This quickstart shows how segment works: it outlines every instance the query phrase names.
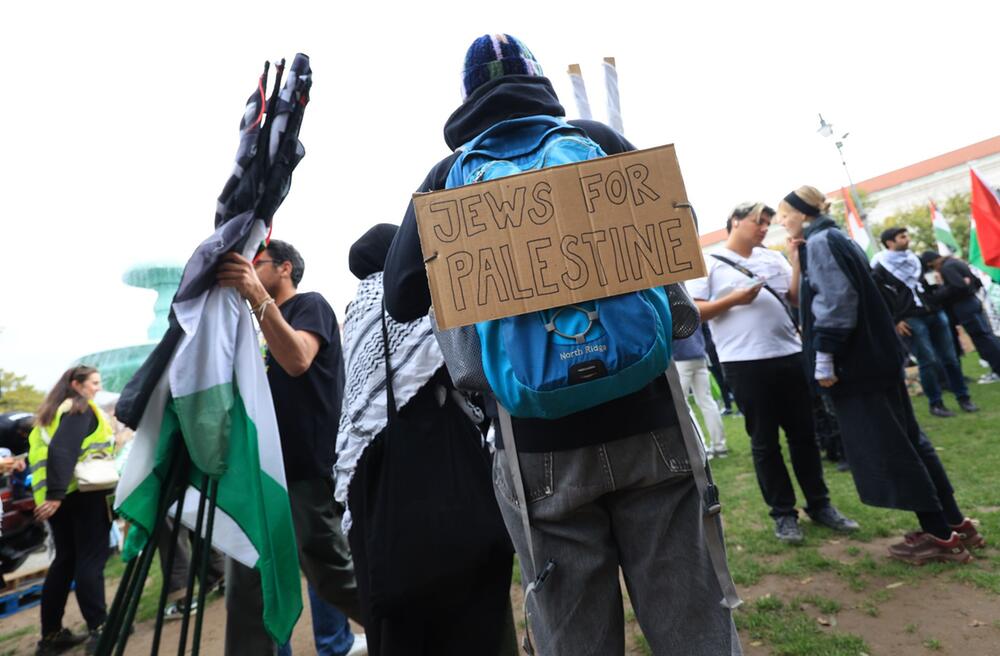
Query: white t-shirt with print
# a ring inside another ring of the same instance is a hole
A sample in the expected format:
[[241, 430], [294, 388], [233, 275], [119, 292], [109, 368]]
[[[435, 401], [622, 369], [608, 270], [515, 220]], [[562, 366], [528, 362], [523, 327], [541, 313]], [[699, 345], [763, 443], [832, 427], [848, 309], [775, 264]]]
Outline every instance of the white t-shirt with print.
[[[765, 289], [761, 289], [752, 304], [735, 306], [710, 320], [709, 324], [720, 362], [739, 362], [783, 357], [801, 352], [802, 348], [800, 337], [781, 302]], [[792, 267], [782, 254], [763, 247], [756, 247], [748, 259], [726, 248], [720, 249], [719, 254], [748, 269], [782, 296], [786, 296], [791, 284]], [[703, 300], [718, 300], [739, 288], [748, 286], [754, 281], [733, 267], [709, 255], [705, 257], [708, 276], [687, 282], [689, 292], [693, 298]]]

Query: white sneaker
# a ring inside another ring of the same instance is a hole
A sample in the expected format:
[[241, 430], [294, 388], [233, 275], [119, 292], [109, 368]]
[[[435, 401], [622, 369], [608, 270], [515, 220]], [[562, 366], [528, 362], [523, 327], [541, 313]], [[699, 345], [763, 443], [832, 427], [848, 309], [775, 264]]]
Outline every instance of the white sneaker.
[[1000, 381], [1000, 377], [995, 373], [991, 372], [983, 375], [978, 379], [978, 384], [987, 384], [994, 383]]
[[720, 458], [724, 458], [729, 455], [729, 451], [727, 447], [723, 445], [724, 446], [719, 446], [713, 447], [712, 452], [714, 456]]
[[347, 652], [346, 656], [367, 656], [368, 652], [367, 642], [365, 634], [354, 634], [354, 642], [352, 648]]
[[[184, 600], [178, 600], [167, 605], [164, 609], [163, 614], [164, 620], [171, 621], [181, 619], [184, 614]], [[197, 598], [191, 600], [191, 610], [193, 614], [197, 609]]]

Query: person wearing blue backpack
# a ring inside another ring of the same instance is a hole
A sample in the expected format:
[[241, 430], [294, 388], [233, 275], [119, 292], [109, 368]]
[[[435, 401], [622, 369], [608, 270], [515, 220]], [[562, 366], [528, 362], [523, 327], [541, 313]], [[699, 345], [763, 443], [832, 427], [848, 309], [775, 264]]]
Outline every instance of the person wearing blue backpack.
[[[693, 656], [742, 654], [730, 611], [739, 603], [726, 569], [717, 514], [707, 520], [719, 503], [699, 489], [715, 491], [705, 479], [704, 450], [688, 450], [665, 370], [669, 364], [671, 312], [661, 289], [512, 318], [476, 325], [482, 346], [482, 362], [446, 360], [453, 379], [480, 364], [489, 383], [488, 414], [498, 422], [498, 452], [492, 467], [496, 499], [519, 557], [531, 643], [527, 647], [545, 655], [624, 654], [624, 626], [620, 570], [640, 626], [654, 654], [682, 653]], [[635, 150], [624, 137], [597, 121], [563, 119], [565, 112], [538, 62], [522, 42], [506, 34], [476, 38], [466, 53], [463, 74], [464, 101], [445, 123], [445, 141], [453, 153], [433, 167], [418, 191], [433, 191], [550, 165]], [[429, 314], [431, 299], [412, 201], [387, 256], [383, 278], [386, 309], [395, 321], [408, 322]], [[633, 371], [603, 370], [604, 362], [592, 361], [597, 370], [560, 371], [567, 381], [539, 381], [534, 374], [543, 366], [518, 352], [537, 347], [543, 359], [565, 339], [647, 342], [635, 359], [646, 378]], [[538, 339], [527, 318], [541, 316], [549, 336]], [[643, 328], [633, 335], [619, 325], [623, 316]], [[560, 400], [548, 405], [544, 390], [552, 389]], [[616, 390], [607, 390], [607, 380], [621, 381]], [[575, 399], [565, 389], [581, 389]], [[499, 332], [515, 336], [505, 343]]]

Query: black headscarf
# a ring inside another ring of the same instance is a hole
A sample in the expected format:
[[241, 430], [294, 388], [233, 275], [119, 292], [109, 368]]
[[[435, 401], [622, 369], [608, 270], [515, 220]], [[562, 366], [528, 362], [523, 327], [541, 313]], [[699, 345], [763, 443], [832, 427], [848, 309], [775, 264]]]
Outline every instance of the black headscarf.
[[349, 267], [351, 271], [359, 280], [363, 280], [372, 274], [383, 271], [387, 254], [394, 237], [398, 229], [397, 225], [381, 223], [374, 226], [352, 245], [349, 255]]

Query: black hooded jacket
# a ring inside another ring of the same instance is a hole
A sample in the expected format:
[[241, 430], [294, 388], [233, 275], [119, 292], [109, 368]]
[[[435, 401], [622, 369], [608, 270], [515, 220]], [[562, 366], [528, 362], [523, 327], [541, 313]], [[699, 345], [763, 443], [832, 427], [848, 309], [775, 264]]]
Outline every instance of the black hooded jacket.
[[952, 256], [946, 256], [940, 268], [940, 274], [943, 284], [933, 287], [932, 294], [934, 301], [947, 308], [951, 308], [955, 304], [968, 298], [975, 297], [977, 291], [982, 287], [982, 283], [965, 262]]
[[867, 393], [896, 385], [902, 380], [905, 350], [896, 332], [893, 317], [873, 277], [866, 257], [859, 247], [844, 234], [829, 216], [815, 218], [805, 232], [806, 245], [800, 248], [801, 277], [800, 302], [803, 348], [809, 367], [809, 377], [812, 381], [817, 352], [833, 354], [838, 382], [826, 392], [833, 396]]
[[[540, 452], [566, 450], [615, 440], [669, 426], [676, 426], [678, 422], [665, 378], [661, 377], [639, 392], [557, 420], [513, 419], [515, 437], [519, 451]], [[445, 142], [453, 151], [496, 123], [504, 120], [539, 115], [563, 117], [565, 113], [548, 79], [543, 77], [513, 75], [499, 78], [477, 88], [447, 120], [444, 130]], [[421, 250], [414, 208], [411, 201], [386, 259], [384, 278], [386, 309], [396, 321], [409, 322], [427, 314], [431, 304], [430, 292]], [[582, 129], [609, 155], [636, 150], [625, 138], [602, 123], [586, 120], [571, 120], [571, 124]], [[417, 191], [424, 192], [445, 189], [446, 177], [459, 153], [454, 152], [432, 168]]]

